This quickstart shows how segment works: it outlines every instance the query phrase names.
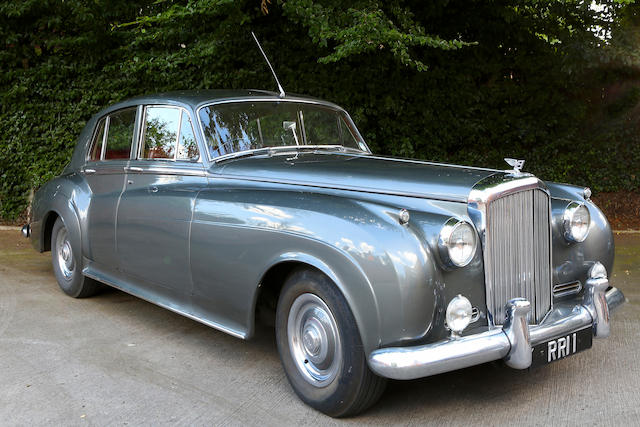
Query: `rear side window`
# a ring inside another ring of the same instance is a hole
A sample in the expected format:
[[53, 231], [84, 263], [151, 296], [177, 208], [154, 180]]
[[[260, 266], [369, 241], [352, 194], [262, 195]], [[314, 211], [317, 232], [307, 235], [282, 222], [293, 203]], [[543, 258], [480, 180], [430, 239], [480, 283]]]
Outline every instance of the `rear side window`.
[[135, 123], [136, 113], [136, 107], [121, 110], [110, 115], [108, 119], [106, 146], [104, 157], [105, 160], [122, 159], [128, 159], [130, 155]]
[[102, 118], [99, 122], [97, 126], [95, 134], [91, 144], [91, 149], [89, 155], [89, 160], [93, 161], [97, 161], [101, 159], [104, 135], [105, 126], [106, 118]]

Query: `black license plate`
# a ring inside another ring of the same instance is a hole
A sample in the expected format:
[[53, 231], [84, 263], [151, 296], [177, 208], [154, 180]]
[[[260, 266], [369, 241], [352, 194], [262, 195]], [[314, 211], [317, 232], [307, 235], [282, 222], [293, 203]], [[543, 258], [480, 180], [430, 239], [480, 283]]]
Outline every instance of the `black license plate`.
[[532, 367], [547, 364], [574, 354], [592, 347], [592, 340], [593, 336], [592, 327], [587, 328], [568, 334], [556, 338], [534, 346], [532, 357]]

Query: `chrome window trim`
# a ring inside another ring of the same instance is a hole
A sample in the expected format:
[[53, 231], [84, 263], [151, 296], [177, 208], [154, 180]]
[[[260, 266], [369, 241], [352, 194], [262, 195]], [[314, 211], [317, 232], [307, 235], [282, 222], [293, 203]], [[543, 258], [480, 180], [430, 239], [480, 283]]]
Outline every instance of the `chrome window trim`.
[[144, 174], [169, 175], [205, 177], [208, 176], [204, 169], [205, 168], [194, 168], [192, 163], [188, 163], [180, 166], [172, 163], [165, 163], [167, 164], [145, 166], [144, 168], [141, 167], [134, 170], [128, 170], [127, 173]]
[[[85, 163], [93, 162], [97, 162], [102, 160], [102, 155], [104, 147], [105, 132], [108, 116], [108, 114], [98, 119], [92, 133], [85, 155]], [[95, 139], [97, 135], [97, 131], [100, 125], [104, 119], [105, 127], [103, 130], [102, 137], [102, 145], [100, 155], [98, 159], [96, 160], [91, 159], [91, 152], [95, 145]]]
[[[476, 227], [481, 243], [484, 272], [486, 261], [485, 257], [486, 249], [486, 229], [487, 207], [490, 202], [508, 195], [527, 190], [540, 190], [545, 192], [549, 199], [549, 251], [550, 275], [549, 279], [551, 300], [549, 312], [538, 322], [531, 326], [543, 323], [547, 316], [552, 312], [554, 307], [553, 294], [553, 222], [551, 196], [550, 192], [545, 183], [531, 174], [523, 174], [516, 176], [511, 174], [497, 173], [478, 182], [472, 189], [468, 196], [467, 209], [469, 216]], [[489, 329], [498, 328], [502, 325], [496, 325], [493, 318], [494, 313], [489, 312], [490, 303], [492, 295], [492, 289], [487, 285], [486, 272], [484, 273], [485, 292], [486, 296], [487, 318]]]
[[198, 126], [205, 146], [206, 155], [209, 162], [214, 163], [227, 156], [236, 155], [240, 153], [249, 153], [262, 148], [248, 150], [244, 150], [215, 157], [211, 157], [208, 148], [207, 140], [200, 116], [200, 110], [206, 107], [210, 107], [216, 105], [236, 103], [271, 102], [278, 103], [284, 102], [301, 103], [321, 106], [343, 113], [349, 120], [352, 126], [347, 126], [355, 131], [360, 140], [368, 150], [361, 152], [371, 154], [371, 151], [352, 119], [346, 110], [332, 103], [308, 99], [257, 97], [247, 99], [226, 99], [214, 101], [202, 104], [196, 109], [195, 113], [197, 117]]
[[[180, 162], [181, 161], [187, 162], [191, 164], [202, 164], [202, 154], [196, 140], [196, 146], [198, 150], [198, 159], [193, 161], [186, 159], [177, 159], [181, 131], [182, 117], [186, 113], [191, 122], [191, 128], [196, 139], [196, 136], [196, 131], [193, 120], [189, 112], [185, 107], [167, 104], [146, 104], [141, 106], [143, 109], [138, 138], [138, 147], [136, 155], [133, 160], [142, 161]], [[146, 127], [147, 108], [169, 108], [176, 109], [180, 111], [178, 122], [178, 129], [175, 144], [175, 151], [173, 159], [167, 158], [156, 158], [158, 159], [142, 157], [142, 152], [144, 145], [144, 138]]]
[[101, 162], [105, 161], [106, 146], [109, 128], [110, 126], [110, 115], [107, 115], [106, 118], [105, 123], [105, 127], [103, 131], [103, 138], [102, 142], [100, 160]]

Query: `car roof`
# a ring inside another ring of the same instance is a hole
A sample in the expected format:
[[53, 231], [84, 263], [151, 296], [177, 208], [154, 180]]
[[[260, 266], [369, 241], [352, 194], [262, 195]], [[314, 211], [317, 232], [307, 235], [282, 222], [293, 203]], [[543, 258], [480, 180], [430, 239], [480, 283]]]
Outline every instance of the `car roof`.
[[250, 89], [246, 90], [224, 90], [208, 89], [206, 90], [195, 90], [173, 91], [139, 96], [133, 97], [110, 106], [100, 111], [96, 116], [101, 116], [107, 113], [123, 108], [145, 104], [171, 104], [175, 105], [188, 106], [195, 109], [204, 104], [222, 101], [244, 101], [254, 99], [272, 99], [275, 101], [284, 99], [293, 101], [297, 100], [304, 101], [312, 101], [339, 108], [337, 105], [320, 99], [302, 95], [294, 94], [287, 94], [284, 98], [280, 98], [277, 92]]

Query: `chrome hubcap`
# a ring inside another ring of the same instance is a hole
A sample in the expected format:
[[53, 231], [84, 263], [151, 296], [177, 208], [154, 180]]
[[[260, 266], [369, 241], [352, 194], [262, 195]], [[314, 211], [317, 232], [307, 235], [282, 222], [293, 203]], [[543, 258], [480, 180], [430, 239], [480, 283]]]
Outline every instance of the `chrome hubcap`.
[[336, 322], [331, 312], [327, 306], [317, 295], [306, 293], [297, 297], [291, 307], [288, 318], [287, 330], [290, 351], [297, 368], [307, 382], [317, 387], [323, 387], [327, 385], [336, 377], [342, 362], [342, 353], [339, 335]]
[[75, 266], [72, 247], [69, 241], [67, 232], [65, 228], [60, 228], [56, 237], [56, 245], [57, 261], [61, 272], [66, 279], [69, 279], [73, 274]]

